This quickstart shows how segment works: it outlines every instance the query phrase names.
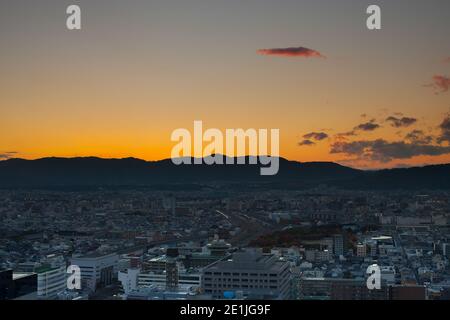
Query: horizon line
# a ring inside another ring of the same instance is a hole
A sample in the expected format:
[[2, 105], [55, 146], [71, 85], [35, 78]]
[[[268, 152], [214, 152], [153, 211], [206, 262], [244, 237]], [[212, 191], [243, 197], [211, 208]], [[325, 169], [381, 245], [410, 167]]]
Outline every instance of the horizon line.
[[[172, 158], [164, 158], [156, 160], [147, 160], [140, 158], [130, 156], [128, 157], [112, 157], [90, 156], [46, 156], [30, 159], [23, 158], [17, 157], [13, 157], [5, 159], [0, 159], [0, 163], [13, 160], [34, 161], [49, 159], [60, 159], [64, 160], [77, 159], [89, 159], [112, 160], [123, 160], [132, 159], [148, 163], [162, 162], [165, 161], [172, 160]], [[282, 159], [289, 162], [293, 162], [301, 164], [318, 163], [326, 163], [335, 164], [344, 167], [351, 168], [356, 170], [367, 171], [377, 171], [386, 170], [401, 169], [420, 168], [434, 166], [450, 165], [450, 163], [427, 164], [419, 165], [404, 166], [400, 167], [382, 168], [359, 168], [347, 165], [344, 165], [338, 162], [332, 161], [305, 161], [291, 160], [287, 158], [281, 156], [267, 156]], [[255, 155], [236, 156], [232, 157], [222, 154], [210, 154], [212, 155], [201, 157], [188, 156], [186, 157], [179, 157], [175, 159], [189, 158], [194, 159], [204, 159], [213, 156], [217, 155], [221, 155], [226, 158], [232, 158], [236, 159], [240, 158], [261, 157], [268, 157], [265, 155], [261, 155], [253, 156]]]

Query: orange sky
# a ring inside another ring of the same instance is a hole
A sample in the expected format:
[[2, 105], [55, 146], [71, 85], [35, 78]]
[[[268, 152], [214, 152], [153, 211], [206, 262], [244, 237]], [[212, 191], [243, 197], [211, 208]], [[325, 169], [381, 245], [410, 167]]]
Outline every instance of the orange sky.
[[[21, 1], [0, 10], [0, 38], [2, 45], [0, 52], [0, 154], [15, 151], [15, 156], [29, 159], [50, 156], [135, 157], [150, 160], [168, 158], [174, 143], [169, 140], [172, 130], [179, 128], [192, 128], [194, 120], [202, 120], [206, 128], [280, 128], [280, 156], [299, 161], [341, 161], [355, 158], [347, 154], [329, 154], [337, 133], [346, 132], [372, 119], [381, 127], [371, 132], [361, 132], [348, 141], [384, 139], [389, 142], [403, 141], [406, 134], [416, 128], [437, 137], [442, 133], [439, 127], [450, 108], [450, 93], [443, 88], [430, 87], [433, 75], [450, 76], [450, 64], [443, 61], [450, 55], [448, 36], [450, 16], [449, 3], [437, 0], [427, 4], [401, 1], [384, 6], [386, 21], [381, 31], [367, 31], [364, 21], [365, 3], [325, 1], [322, 5], [312, 0], [300, 4], [287, 0], [285, 6], [278, 5], [281, 1], [266, 2], [216, 1], [206, 5], [204, 1], [155, 1], [108, 5], [80, 0], [84, 20], [82, 31], [66, 31], [64, 23], [64, 5], [57, 1], [46, 0], [38, 8]], [[450, 162], [450, 153], [437, 156], [417, 156], [384, 162], [370, 160], [345, 162], [353, 166], [373, 168], [418, 164]], [[305, 47], [315, 49], [327, 58], [260, 55], [259, 49]], [[384, 120], [398, 113], [418, 120], [413, 125], [397, 129]], [[306, 133], [325, 132], [330, 137], [310, 146], [298, 146]], [[411, 24], [411, 13], [423, 12], [423, 16]], [[408, 11], [401, 3], [410, 5]], [[447, 147], [446, 143], [432, 145]]]

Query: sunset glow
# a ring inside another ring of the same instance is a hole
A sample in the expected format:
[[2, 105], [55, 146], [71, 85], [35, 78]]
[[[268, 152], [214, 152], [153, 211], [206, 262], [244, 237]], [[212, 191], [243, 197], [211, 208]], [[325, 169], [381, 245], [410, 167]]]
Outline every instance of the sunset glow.
[[[383, 29], [375, 32], [368, 31], [364, 24], [365, 1], [289, 1], [282, 7], [275, 1], [195, 1], [198, 5], [181, 1], [156, 0], [137, 3], [130, 7], [122, 1], [78, 1], [85, 12], [82, 31], [68, 32], [64, 27], [65, 2], [43, 0], [39, 10], [28, 10], [26, 0], [0, 4], [0, 37], [2, 44], [0, 51], [0, 160], [16, 157], [24, 158], [94, 156], [110, 158], [134, 157], [149, 160], [169, 158], [174, 143], [170, 141], [171, 132], [178, 128], [191, 128], [194, 120], [202, 120], [205, 126], [217, 128], [280, 128], [280, 155], [291, 160], [304, 161], [333, 161], [360, 168], [381, 168], [450, 162], [449, 92], [449, 57], [450, 4], [446, 1], [433, 0], [437, 5], [422, 1], [382, 1], [385, 17]], [[420, 18], [411, 17], [419, 11]]]

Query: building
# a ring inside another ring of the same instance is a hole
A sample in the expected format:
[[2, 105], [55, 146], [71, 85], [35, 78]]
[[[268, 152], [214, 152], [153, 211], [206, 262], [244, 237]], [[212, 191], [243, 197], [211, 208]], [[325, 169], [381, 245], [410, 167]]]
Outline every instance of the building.
[[81, 283], [82, 289], [86, 288], [91, 291], [96, 291], [96, 289], [110, 285], [115, 277], [115, 271], [119, 258], [117, 254], [100, 255], [96, 254], [92, 254], [81, 257], [72, 257], [71, 262], [72, 265], [76, 265], [80, 267], [81, 275]]
[[163, 288], [159, 286], [155, 286], [138, 288], [132, 291], [127, 294], [123, 295], [123, 300], [211, 300], [211, 295], [206, 295], [201, 293], [198, 287], [192, 286], [187, 286], [181, 285], [174, 290], [168, 291]]
[[369, 240], [365, 242], [366, 246], [367, 253], [370, 257], [374, 257], [377, 256], [378, 252], [377, 247], [377, 242], [374, 240]]
[[392, 300], [425, 300], [426, 298], [426, 287], [417, 285], [413, 286], [399, 285], [395, 285], [390, 287], [390, 296]]
[[166, 267], [166, 259], [167, 261], [166, 255], [160, 255], [162, 256], [155, 257], [143, 262], [142, 266], [144, 271], [151, 272], [159, 273], [165, 271]]
[[[148, 287], [158, 285], [162, 287], [167, 287], [166, 283], [167, 279], [165, 273], [160, 274], [150, 273], [140, 273], [137, 280], [138, 284], [138, 287]], [[196, 286], [201, 287], [201, 280], [202, 276], [201, 273], [196, 272], [192, 273], [182, 271], [184, 272], [179, 272], [178, 277], [178, 284], [186, 286]]]
[[181, 259], [181, 260], [186, 268], [196, 268], [205, 267], [219, 260], [225, 259], [230, 256], [229, 253], [231, 246], [230, 244], [221, 239], [216, 236], [212, 241], [202, 248], [202, 252], [199, 253], [193, 252], [186, 254]]
[[301, 277], [298, 280], [298, 296], [295, 298], [302, 300], [389, 300], [391, 297], [391, 289], [384, 281], [380, 289], [368, 290], [365, 279], [324, 278], [322, 277]]
[[121, 283], [125, 294], [127, 294], [137, 289], [138, 285], [138, 277], [140, 274], [140, 269], [130, 268], [125, 271], [120, 271], [118, 274], [118, 279]]
[[35, 299], [37, 292], [37, 273], [15, 273], [10, 269], [6, 270], [0, 270], [0, 300], [23, 299]]
[[442, 246], [442, 252], [443, 256], [448, 257], [446, 258], [450, 257], [450, 244], [448, 243], [443, 243]]
[[[162, 288], [166, 288], [166, 284], [167, 278], [165, 272], [161, 273], [143, 272], [138, 269], [127, 269], [129, 270], [119, 272], [118, 278], [121, 283], [125, 293], [135, 290], [139, 288], [149, 287], [153, 287], [157, 286]], [[189, 286], [200, 287], [202, 277], [201, 273], [197, 272], [191, 272], [181, 271], [178, 275], [178, 285], [183, 287]]]
[[332, 253], [331, 251], [327, 249], [323, 250], [313, 249], [308, 249], [306, 250], [305, 251], [305, 260], [311, 262], [326, 262], [332, 259]]
[[382, 266], [380, 267], [381, 275], [381, 279], [387, 283], [388, 284], [395, 284], [396, 280], [396, 271], [394, 266]]
[[339, 256], [344, 254], [344, 238], [342, 234], [335, 234], [337, 235], [333, 235], [333, 251], [335, 255]]
[[67, 275], [65, 265], [54, 267], [50, 265], [43, 265], [43, 266], [36, 268], [35, 271], [37, 274], [37, 298], [40, 299], [47, 300], [56, 299], [58, 294], [66, 289], [67, 285]]
[[321, 277], [300, 277], [297, 284], [293, 284], [298, 287], [297, 294], [299, 295], [294, 298], [301, 300], [329, 300], [331, 292], [331, 284], [334, 279], [325, 278]]
[[383, 284], [380, 289], [369, 290], [365, 280], [353, 279], [337, 279], [331, 282], [331, 286], [330, 299], [333, 300], [389, 300], [389, 287]]
[[359, 257], [366, 257], [367, 255], [367, 246], [364, 244], [357, 244], [356, 249], [356, 255]]
[[211, 242], [207, 244], [206, 249], [210, 256], [218, 257], [222, 257], [226, 256], [231, 248], [231, 245], [218, 237], [219, 236], [215, 236], [213, 240]]
[[263, 254], [260, 250], [248, 249], [245, 251], [237, 252], [233, 254], [231, 259], [218, 261], [205, 268], [203, 274], [202, 287], [205, 294], [209, 294], [217, 299], [224, 298], [224, 293], [235, 293], [240, 292], [244, 296], [250, 299], [290, 299], [290, 276], [289, 263], [279, 258], [272, 254]]
[[13, 298], [14, 296], [14, 291], [13, 274], [12, 270], [1, 270], [0, 273], [0, 300], [8, 300]]
[[167, 257], [165, 273], [166, 277], [166, 289], [171, 290], [175, 290], [178, 286], [179, 276], [178, 272], [177, 259], [179, 254], [177, 248], [168, 248], [166, 254]]

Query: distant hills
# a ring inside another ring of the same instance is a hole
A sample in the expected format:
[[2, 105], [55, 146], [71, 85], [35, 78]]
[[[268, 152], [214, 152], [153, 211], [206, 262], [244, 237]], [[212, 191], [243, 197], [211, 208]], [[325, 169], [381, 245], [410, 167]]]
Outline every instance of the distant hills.
[[114, 159], [105, 159], [93, 157], [83, 158], [44, 158], [35, 160], [13, 159], [0, 161], [0, 188], [112, 187], [145, 187], [159, 185], [178, 184], [182, 185], [205, 184], [216, 182], [235, 184], [242, 186], [263, 184], [266, 188], [308, 188], [323, 185], [345, 189], [450, 189], [450, 164], [400, 169], [394, 169], [374, 171], [364, 171], [351, 168], [330, 162], [309, 162], [301, 163], [280, 158], [280, 166], [279, 173], [274, 176], [260, 176], [260, 165], [248, 165], [248, 157], [245, 165], [174, 165], [170, 159], [158, 161], [146, 161], [134, 158]]

